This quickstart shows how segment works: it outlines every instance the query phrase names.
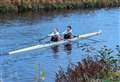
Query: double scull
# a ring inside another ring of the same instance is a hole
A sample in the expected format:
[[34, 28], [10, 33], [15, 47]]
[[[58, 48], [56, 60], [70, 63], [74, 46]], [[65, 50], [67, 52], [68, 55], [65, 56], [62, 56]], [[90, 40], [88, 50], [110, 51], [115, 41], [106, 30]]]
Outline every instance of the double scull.
[[78, 36], [71, 39], [58, 41], [59, 42], [53, 42], [45, 44], [40, 44], [29, 47], [15, 50], [13, 51], [8, 52], [9, 55], [10, 53], [10, 55], [19, 53], [33, 50], [43, 48], [54, 46], [66, 43], [75, 41], [80, 40], [86, 39], [91, 37], [96, 36], [101, 34], [101, 31], [97, 31], [99, 32], [94, 32], [81, 35], [78, 35]]

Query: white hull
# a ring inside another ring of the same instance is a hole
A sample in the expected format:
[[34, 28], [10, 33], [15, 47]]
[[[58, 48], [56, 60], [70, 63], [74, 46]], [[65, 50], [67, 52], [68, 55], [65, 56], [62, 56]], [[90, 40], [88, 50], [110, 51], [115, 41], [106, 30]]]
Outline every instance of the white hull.
[[33, 50], [37, 49], [44, 48], [48, 47], [62, 44], [67, 43], [71, 41], [75, 41], [89, 38], [89, 37], [96, 36], [102, 33], [101, 32], [100, 30], [99, 32], [95, 32], [86, 34], [80, 35], [79, 36], [72, 39], [66, 40], [62, 40], [58, 42], [49, 43], [45, 44], [41, 44], [29, 47], [20, 49], [13, 51], [12, 51], [7, 54], [11, 54], [9, 55], [14, 54], [15, 54], [19, 53]]

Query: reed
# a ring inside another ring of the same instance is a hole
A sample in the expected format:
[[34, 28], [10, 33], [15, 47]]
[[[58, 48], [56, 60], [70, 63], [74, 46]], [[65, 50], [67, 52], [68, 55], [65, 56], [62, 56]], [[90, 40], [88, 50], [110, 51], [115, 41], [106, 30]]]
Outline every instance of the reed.
[[17, 10], [16, 6], [9, 4], [5, 5], [7, 4], [0, 4], [0, 13], [5, 13], [10, 12], [17, 11]]
[[[120, 0], [3, 0], [5, 1], [0, 1], [0, 12], [4, 12], [15, 11], [23, 12], [21, 11], [37, 11], [44, 10], [48, 9], [46, 10], [59, 9], [74, 9], [79, 8], [77, 9], [90, 8], [95, 8], [110, 7], [119, 7], [120, 5]], [[5, 5], [3, 6], [2, 4], [4, 3]]]

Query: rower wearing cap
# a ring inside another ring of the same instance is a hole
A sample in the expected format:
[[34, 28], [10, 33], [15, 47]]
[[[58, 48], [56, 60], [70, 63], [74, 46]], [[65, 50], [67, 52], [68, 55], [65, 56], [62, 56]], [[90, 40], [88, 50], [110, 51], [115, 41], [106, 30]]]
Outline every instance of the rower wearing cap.
[[67, 28], [65, 32], [63, 32], [64, 36], [64, 39], [69, 39], [73, 38], [72, 27], [71, 26], [67, 26]]
[[59, 29], [58, 28], [54, 28], [53, 32], [47, 36], [50, 36], [51, 37], [51, 41], [56, 42], [61, 40], [61, 35], [60, 37]]

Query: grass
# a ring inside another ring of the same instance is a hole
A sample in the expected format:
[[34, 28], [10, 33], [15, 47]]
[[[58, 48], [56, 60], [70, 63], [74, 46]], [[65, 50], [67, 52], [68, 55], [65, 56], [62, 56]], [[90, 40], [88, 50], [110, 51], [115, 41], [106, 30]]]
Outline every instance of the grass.
[[45, 80], [45, 72], [42, 70], [41, 69], [40, 64], [36, 65], [35, 65], [34, 69], [35, 73], [35, 75], [33, 79], [34, 79], [34, 81], [40, 82]]

